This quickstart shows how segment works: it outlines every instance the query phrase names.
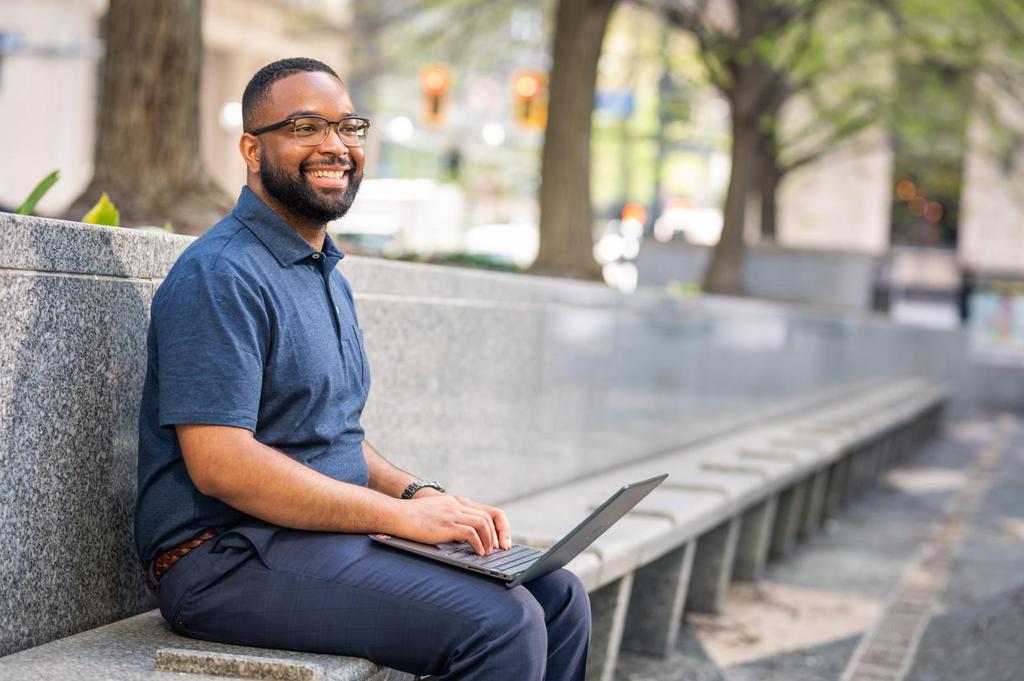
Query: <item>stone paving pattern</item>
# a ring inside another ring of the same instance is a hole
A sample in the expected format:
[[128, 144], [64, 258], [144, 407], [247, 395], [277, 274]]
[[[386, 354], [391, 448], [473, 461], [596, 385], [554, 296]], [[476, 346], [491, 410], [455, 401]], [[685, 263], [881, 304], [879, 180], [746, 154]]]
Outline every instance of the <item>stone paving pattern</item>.
[[1014, 428], [990, 486], [970, 517], [946, 588], [939, 596], [934, 615], [924, 633], [906, 681], [1017, 681], [1024, 678], [1024, 651], [1020, 645], [1024, 628], [1024, 447], [1024, 431], [1008, 417], [984, 416], [948, 424], [944, 434], [893, 470], [818, 533], [801, 543], [787, 560], [770, 564], [763, 581], [753, 584], [733, 583], [720, 615], [688, 615], [678, 647], [666, 660], [628, 653], [621, 654], [615, 678], [619, 681], [839, 681], [862, 637], [877, 621], [903, 573], [917, 558], [983, 450], [999, 440], [999, 429]]

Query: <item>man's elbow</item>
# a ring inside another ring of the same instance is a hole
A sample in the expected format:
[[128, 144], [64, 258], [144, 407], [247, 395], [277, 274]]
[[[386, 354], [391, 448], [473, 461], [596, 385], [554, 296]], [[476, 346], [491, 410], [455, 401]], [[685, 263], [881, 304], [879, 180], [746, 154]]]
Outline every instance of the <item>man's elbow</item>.
[[218, 474], [218, 466], [212, 464], [204, 454], [196, 452], [182, 452], [188, 475], [194, 487], [204, 495], [220, 498], [226, 491], [223, 475]]
[[195, 471], [191, 468], [187, 466], [189, 476], [196, 489], [203, 495], [220, 498], [227, 492], [223, 483], [219, 476], [205, 470]]
[[245, 443], [236, 442], [237, 438], [233, 433], [225, 434], [209, 427], [179, 426], [177, 431], [187, 472], [192, 483], [201, 494], [222, 499], [233, 496], [232, 483], [237, 481], [228, 466], [224, 464], [223, 452], [234, 450]]

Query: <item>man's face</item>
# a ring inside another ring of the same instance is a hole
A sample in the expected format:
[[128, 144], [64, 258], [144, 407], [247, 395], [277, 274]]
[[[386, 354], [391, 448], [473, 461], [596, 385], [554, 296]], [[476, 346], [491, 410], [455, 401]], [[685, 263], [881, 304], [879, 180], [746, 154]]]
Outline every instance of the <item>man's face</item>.
[[[364, 154], [362, 147], [346, 147], [332, 128], [323, 143], [316, 147], [300, 146], [296, 141], [290, 125], [261, 135], [260, 179], [266, 192], [285, 208], [298, 216], [321, 224], [339, 218], [347, 212], [355, 198], [363, 174]], [[302, 72], [283, 78], [272, 85], [270, 102], [261, 125], [271, 124], [300, 114], [316, 114], [333, 121], [355, 113], [351, 100], [343, 84], [331, 75], [323, 72]]]

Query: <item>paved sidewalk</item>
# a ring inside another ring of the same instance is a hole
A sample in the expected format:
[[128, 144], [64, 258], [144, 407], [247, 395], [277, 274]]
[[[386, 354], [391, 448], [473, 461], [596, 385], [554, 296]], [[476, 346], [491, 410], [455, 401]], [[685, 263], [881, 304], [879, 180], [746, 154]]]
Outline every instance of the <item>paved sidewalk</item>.
[[[1024, 529], [1024, 432], [1011, 417], [987, 417], [947, 424], [946, 431], [848, 507], [837, 520], [798, 546], [791, 558], [771, 565], [764, 580], [755, 584], [734, 583], [720, 616], [689, 615], [677, 652], [665, 661], [623, 653], [615, 675], [618, 681], [849, 681], [864, 679], [920, 681], [1007, 681], [1024, 679]], [[893, 620], [909, 622], [905, 632], [892, 629]], [[920, 589], [923, 578], [932, 588]], [[904, 616], [910, 606], [915, 617]]]

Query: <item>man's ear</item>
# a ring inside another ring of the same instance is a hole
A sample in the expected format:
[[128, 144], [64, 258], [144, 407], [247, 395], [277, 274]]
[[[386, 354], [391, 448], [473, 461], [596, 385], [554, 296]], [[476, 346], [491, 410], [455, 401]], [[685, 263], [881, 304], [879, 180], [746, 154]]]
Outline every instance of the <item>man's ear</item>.
[[239, 148], [241, 154], [250, 172], [254, 173], [258, 173], [260, 169], [261, 149], [261, 145], [258, 138], [248, 133], [243, 133], [240, 139]]

